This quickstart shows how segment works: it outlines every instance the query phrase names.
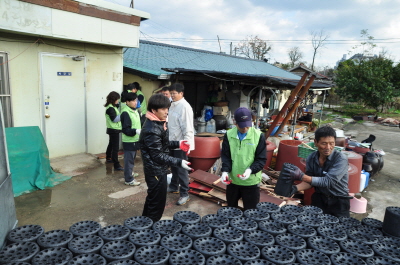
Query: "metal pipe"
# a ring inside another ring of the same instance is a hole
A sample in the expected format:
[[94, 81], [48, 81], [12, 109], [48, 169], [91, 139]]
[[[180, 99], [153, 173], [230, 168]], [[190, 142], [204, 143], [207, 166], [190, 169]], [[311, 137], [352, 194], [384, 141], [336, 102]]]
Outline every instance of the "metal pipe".
[[309, 79], [305, 87], [303, 87], [299, 93], [299, 95], [286, 116], [282, 122], [276, 133], [277, 134], [278, 134], [282, 131], [284, 126], [293, 114], [294, 111], [297, 111], [297, 109], [300, 103], [301, 102], [311, 86], [316, 77], [314, 73]]
[[297, 85], [294, 90], [293, 89], [289, 97], [275, 119], [271, 125], [269, 130], [266, 133], [266, 139], [268, 138], [275, 127], [278, 124], [279, 120], [284, 114], [290, 105], [290, 103], [294, 100], [296, 96], [299, 92], [301, 88], [302, 88], [305, 81], [309, 74], [306, 72], [305, 72]]

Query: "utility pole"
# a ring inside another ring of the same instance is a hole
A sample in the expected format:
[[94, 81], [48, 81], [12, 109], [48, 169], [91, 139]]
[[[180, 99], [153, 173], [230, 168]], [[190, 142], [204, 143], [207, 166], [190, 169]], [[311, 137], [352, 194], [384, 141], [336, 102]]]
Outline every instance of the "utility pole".
[[232, 41], [230, 44], [230, 55], [232, 55]]
[[218, 42], [220, 50], [220, 53], [222, 53], [220, 42], [218, 34], [217, 36]]

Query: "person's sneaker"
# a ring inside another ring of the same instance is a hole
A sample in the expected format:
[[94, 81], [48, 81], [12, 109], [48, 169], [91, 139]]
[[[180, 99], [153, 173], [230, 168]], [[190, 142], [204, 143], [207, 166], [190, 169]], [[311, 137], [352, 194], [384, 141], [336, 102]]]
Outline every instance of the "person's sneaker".
[[187, 197], [180, 197], [176, 204], [179, 205], [183, 205], [187, 203], [189, 200], [190, 202], [190, 200], [189, 196], [185, 196]]
[[125, 182], [125, 185], [133, 186], [137, 186], [141, 184], [141, 183], [135, 180], [134, 180], [130, 182]]
[[115, 166], [114, 171], [124, 171], [124, 168], [121, 166], [117, 167], [116, 168]]
[[172, 190], [169, 186], [167, 189], [168, 194], [169, 193], [179, 194], [178, 193], [180, 192], [176, 190]]
[[112, 159], [106, 159], [106, 163], [113, 163]]
[[132, 176], [135, 178], [139, 176], [139, 174], [137, 173], [132, 172]]

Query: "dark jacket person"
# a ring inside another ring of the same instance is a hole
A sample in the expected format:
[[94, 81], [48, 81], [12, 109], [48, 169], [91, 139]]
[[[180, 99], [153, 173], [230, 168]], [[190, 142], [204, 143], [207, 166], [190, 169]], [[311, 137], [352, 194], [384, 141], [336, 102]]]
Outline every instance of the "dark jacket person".
[[167, 191], [167, 174], [168, 166], [172, 166], [181, 167], [187, 170], [191, 170], [188, 161], [169, 156], [169, 148], [180, 148], [180, 141], [169, 141], [168, 131], [166, 121], [168, 114], [168, 110], [170, 106], [170, 102], [168, 98], [161, 94], [156, 94], [150, 97], [147, 107], [146, 119], [142, 128], [140, 135], [140, 146], [143, 163], [145, 178], [148, 187], [146, 199], [142, 215], [150, 218], [155, 222], [161, 219], [165, 207]]

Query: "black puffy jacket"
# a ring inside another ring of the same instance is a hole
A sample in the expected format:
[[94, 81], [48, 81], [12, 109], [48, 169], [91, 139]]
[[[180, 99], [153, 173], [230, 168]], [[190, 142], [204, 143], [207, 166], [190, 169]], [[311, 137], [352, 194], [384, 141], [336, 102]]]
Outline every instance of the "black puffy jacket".
[[140, 144], [141, 154], [144, 170], [145, 175], [150, 176], [156, 176], [160, 175], [167, 174], [168, 166], [181, 166], [182, 159], [176, 158], [169, 155], [169, 149], [179, 148], [179, 141], [169, 141], [168, 130], [164, 130], [163, 126], [165, 122], [163, 121], [153, 121], [146, 119], [141, 131], [139, 140]]

